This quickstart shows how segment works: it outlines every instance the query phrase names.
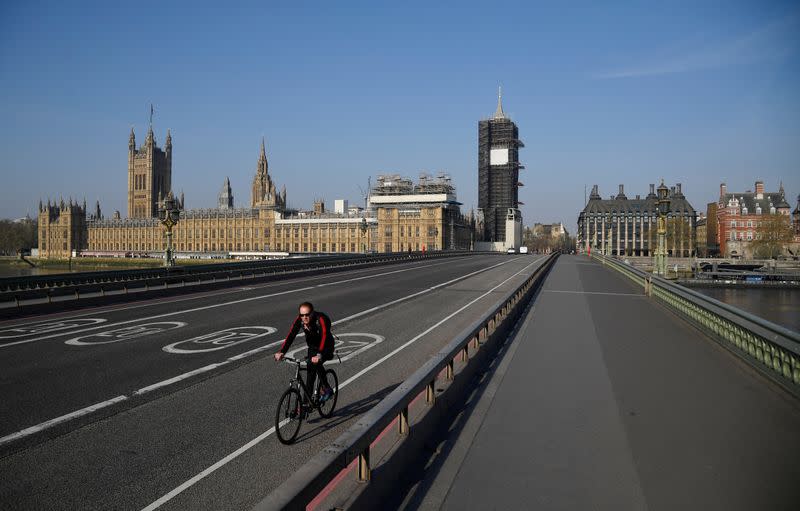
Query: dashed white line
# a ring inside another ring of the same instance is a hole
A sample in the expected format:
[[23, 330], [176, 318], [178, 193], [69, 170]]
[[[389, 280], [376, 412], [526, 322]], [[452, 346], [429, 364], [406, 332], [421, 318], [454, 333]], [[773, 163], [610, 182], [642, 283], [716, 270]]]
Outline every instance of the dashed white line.
[[111, 399], [98, 403], [86, 407], [47, 421], [0, 438], [0, 445], [2, 445], [33, 434], [58, 424], [81, 417], [101, 409], [128, 399], [127, 396], [122, 395]]
[[[279, 341], [233, 356], [221, 362], [205, 366], [133, 391], [130, 397], [146, 394], [153, 391], [184, 380], [191, 377], [216, 369], [233, 361], [242, 359], [256, 354], [281, 344], [284, 341]], [[28, 436], [58, 424], [84, 415], [127, 399], [128, 396], [119, 396], [114, 399], [95, 404], [82, 409], [28, 428], [4, 437], [0, 438], [0, 445]], [[354, 314], [333, 322], [332, 325], [338, 325], [351, 320], [415, 297], [432, 291], [455, 282], [489, 270], [507, 263], [503, 262], [459, 277], [423, 290]], [[518, 275], [521, 271], [511, 277]], [[305, 335], [301, 333], [298, 337]]]
[[[195, 312], [209, 309], [234, 305], [246, 302], [290, 294], [308, 291], [316, 288], [348, 283], [358, 280], [363, 280], [369, 278], [375, 278], [439, 265], [445, 263], [433, 263], [428, 265], [399, 269], [372, 275], [353, 278], [287, 290], [279, 292], [236, 300], [228, 302], [214, 304], [140, 318], [78, 330], [49, 335], [2, 344], [0, 344], [0, 348], [29, 343], [72, 334], [96, 330], [102, 328], [109, 328], [117, 326]], [[495, 265], [478, 271], [479, 272], [499, 266]], [[504, 264], [508, 261], [504, 262], [499, 264]], [[473, 274], [469, 274], [463, 277], [465, 277]]]
[[[142, 511], [154, 511], [181, 493], [228, 463], [273, 434], [276, 428], [272, 427], [188, 480], [144, 508]], [[540, 259], [537, 259], [524, 268], [506, 279], [488, 291], [484, 293], [449, 315], [391, 352], [357, 373], [339, 385], [340, 390], [352, 383], [362, 376], [412, 344], [476, 302], [493, 292], [504, 284], [524, 271]]]

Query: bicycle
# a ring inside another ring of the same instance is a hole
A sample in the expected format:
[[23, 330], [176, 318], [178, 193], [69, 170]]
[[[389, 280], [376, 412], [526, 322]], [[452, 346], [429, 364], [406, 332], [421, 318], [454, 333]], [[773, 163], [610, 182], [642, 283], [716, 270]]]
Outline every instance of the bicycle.
[[338, 397], [338, 377], [335, 371], [329, 368], [325, 370], [324, 380], [326, 385], [332, 390], [332, 395], [326, 400], [317, 399], [317, 396], [321, 396], [320, 388], [323, 383], [321, 378], [317, 378], [316, 393], [312, 395], [309, 391], [306, 383], [301, 374], [308, 371], [308, 367], [301, 364], [308, 361], [284, 356], [282, 360], [296, 365], [296, 374], [289, 382], [289, 388], [285, 390], [278, 402], [275, 418], [275, 431], [280, 442], [286, 445], [293, 443], [296, 438], [303, 420], [316, 409], [323, 418], [329, 418], [334, 412]]

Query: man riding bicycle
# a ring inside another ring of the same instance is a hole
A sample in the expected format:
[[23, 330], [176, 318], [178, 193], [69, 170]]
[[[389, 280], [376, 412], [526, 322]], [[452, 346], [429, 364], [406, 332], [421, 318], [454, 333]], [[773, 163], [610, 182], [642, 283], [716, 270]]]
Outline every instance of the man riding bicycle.
[[316, 311], [310, 302], [305, 302], [299, 305], [299, 313], [292, 326], [279, 351], [273, 355], [276, 361], [280, 361], [288, 350], [301, 328], [304, 332], [308, 349], [308, 388], [313, 391], [316, 378], [320, 376], [321, 385], [319, 398], [321, 402], [328, 400], [334, 393], [325, 380], [325, 370], [323, 366], [324, 361], [332, 359], [334, 352], [334, 339], [331, 330], [331, 320], [326, 314]]

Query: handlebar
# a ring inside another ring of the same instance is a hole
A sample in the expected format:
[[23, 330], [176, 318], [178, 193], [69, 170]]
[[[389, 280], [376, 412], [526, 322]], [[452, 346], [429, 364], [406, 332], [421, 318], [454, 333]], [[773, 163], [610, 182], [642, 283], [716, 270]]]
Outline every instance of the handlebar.
[[[289, 362], [297, 364], [307, 363], [311, 357], [307, 357], [303, 359], [297, 359], [284, 355], [281, 359], [281, 361]], [[341, 357], [337, 349], [334, 353], [334, 355], [339, 361], [341, 364]]]

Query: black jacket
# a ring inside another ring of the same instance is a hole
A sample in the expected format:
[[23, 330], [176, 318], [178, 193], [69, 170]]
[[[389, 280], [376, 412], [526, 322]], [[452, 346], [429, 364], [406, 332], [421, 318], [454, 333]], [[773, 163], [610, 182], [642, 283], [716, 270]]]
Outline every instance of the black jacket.
[[321, 312], [314, 311], [309, 325], [309, 330], [304, 330], [302, 321], [299, 315], [295, 319], [290, 330], [281, 347], [279, 352], [286, 353], [297, 335], [302, 331], [305, 333], [306, 342], [309, 349], [309, 357], [317, 353], [321, 353], [327, 358], [332, 357], [334, 349], [334, 339], [331, 330], [331, 320], [327, 315]]

